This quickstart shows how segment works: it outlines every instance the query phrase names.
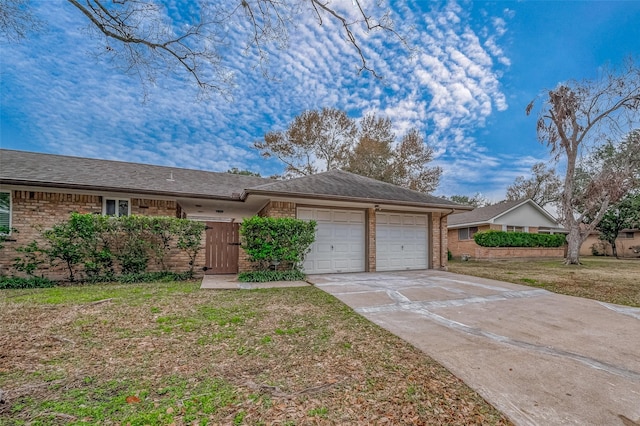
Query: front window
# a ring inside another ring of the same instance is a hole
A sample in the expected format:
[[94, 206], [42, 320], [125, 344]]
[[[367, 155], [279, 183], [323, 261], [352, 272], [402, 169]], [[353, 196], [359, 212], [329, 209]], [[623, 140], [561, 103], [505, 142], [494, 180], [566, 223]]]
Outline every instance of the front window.
[[473, 239], [473, 237], [478, 231], [478, 227], [470, 227], [468, 228], [460, 228], [458, 231], [459, 240], [469, 240]]
[[11, 192], [0, 192], [0, 234], [9, 234], [11, 227]]
[[634, 232], [624, 232], [621, 237], [622, 238], [629, 239], [633, 239], [634, 237]]
[[125, 216], [129, 216], [130, 212], [129, 206], [130, 204], [128, 199], [119, 199], [105, 198], [103, 208], [103, 214], [109, 216], [118, 216], [116, 217]]
[[506, 227], [506, 231], [509, 232], [525, 232], [525, 228], [522, 226], [513, 226], [507, 225]]

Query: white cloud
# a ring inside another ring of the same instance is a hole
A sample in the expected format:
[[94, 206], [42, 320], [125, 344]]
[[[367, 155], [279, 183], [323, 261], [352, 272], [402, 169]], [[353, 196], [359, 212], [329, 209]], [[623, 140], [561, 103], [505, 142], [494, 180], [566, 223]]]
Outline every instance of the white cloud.
[[[485, 148], [471, 136], [496, 111], [504, 111], [508, 106], [498, 79], [502, 68], [510, 64], [499, 44], [499, 37], [508, 30], [508, 22], [502, 17], [486, 17], [486, 36], [473, 30], [467, 10], [453, 1], [423, 13], [414, 2], [393, 4], [396, 22], [401, 29], [415, 26], [416, 30], [408, 33], [408, 43], [418, 49], [412, 57], [402, 47], [379, 32], [363, 35], [359, 28], [358, 35], [366, 38], [363, 53], [384, 79], [379, 80], [366, 73], [356, 74], [359, 59], [354, 49], [346, 42], [338, 24], [326, 19], [320, 28], [312, 15], [301, 15], [296, 30], [290, 33], [289, 47], [283, 51], [267, 46], [270, 60], [265, 66], [273, 80], [265, 80], [256, 62], [255, 51], [244, 51], [246, 40], [242, 25], [229, 24], [228, 50], [235, 53], [229, 65], [235, 73], [236, 89], [231, 103], [217, 97], [204, 101], [195, 101], [197, 92], [186, 78], [160, 75], [156, 84], [148, 87], [149, 96], [146, 103], [140, 103], [142, 95], [138, 79], [123, 74], [106, 61], [96, 60], [86, 53], [95, 51], [96, 45], [81, 29], [87, 26], [81, 15], [68, 5], [33, 3], [53, 26], [33, 44], [3, 46], [3, 56], [11, 60], [14, 69], [3, 71], [3, 80], [12, 90], [2, 95], [3, 107], [19, 109], [29, 121], [31, 145], [45, 151], [224, 171], [231, 167], [249, 168], [267, 174], [281, 172], [279, 163], [263, 161], [250, 145], [270, 130], [281, 130], [302, 110], [331, 106], [344, 109], [356, 118], [372, 110], [391, 117], [398, 136], [414, 126], [427, 134], [445, 170], [445, 179], [453, 188], [480, 176], [477, 167], [478, 156], [491, 168], [499, 168], [501, 159], [483, 154]], [[351, 2], [338, 3], [345, 10], [352, 10]]]

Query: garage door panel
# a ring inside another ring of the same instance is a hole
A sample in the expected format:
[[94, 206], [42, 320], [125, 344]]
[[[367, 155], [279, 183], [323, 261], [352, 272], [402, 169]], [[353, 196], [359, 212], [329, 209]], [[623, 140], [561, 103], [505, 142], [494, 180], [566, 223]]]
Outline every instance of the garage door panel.
[[320, 210], [319, 208], [316, 212], [315, 217], [317, 221], [322, 222], [331, 222], [332, 220], [332, 215], [330, 210]]
[[376, 217], [376, 269], [380, 271], [391, 270], [424, 269], [428, 267], [428, 240], [427, 219], [426, 215], [378, 213]]
[[363, 211], [353, 210], [298, 208], [298, 217], [317, 221], [316, 238], [309, 252], [303, 265], [305, 272], [310, 274], [319, 273], [352, 272], [360, 272], [365, 270], [365, 216]]

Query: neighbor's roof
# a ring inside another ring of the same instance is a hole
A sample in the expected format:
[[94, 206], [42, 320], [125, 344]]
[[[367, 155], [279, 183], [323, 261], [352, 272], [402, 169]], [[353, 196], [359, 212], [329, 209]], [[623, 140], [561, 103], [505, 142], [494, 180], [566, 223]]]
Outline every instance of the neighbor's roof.
[[36, 153], [2, 149], [0, 153], [0, 183], [85, 190], [95, 190], [138, 193], [170, 196], [204, 198], [239, 198], [241, 193], [249, 187], [266, 183], [269, 179], [251, 176], [143, 164]]
[[294, 197], [332, 199], [386, 204], [438, 207], [465, 210], [470, 208], [435, 196], [399, 187], [394, 185], [340, 170], [333, 170], [326, 172], [284, 181], [272, 182], [247, 189], [247, 194], [280, 195], [286, 195]]
[[529, 203], [535, 207], [544, 215], [553, 222], [557, 222], [557, 219], [547, 212], [531, 199], [522, 199], [524, 200], [506, 201], [496, 204], [484, 207], [477, 208], [468, 212], [453, 214], [448, 217], [448, 227], [463, 225], [472, 225], [490, 223], [494, 220], [510, 211], [514, 210], [523, 205]]

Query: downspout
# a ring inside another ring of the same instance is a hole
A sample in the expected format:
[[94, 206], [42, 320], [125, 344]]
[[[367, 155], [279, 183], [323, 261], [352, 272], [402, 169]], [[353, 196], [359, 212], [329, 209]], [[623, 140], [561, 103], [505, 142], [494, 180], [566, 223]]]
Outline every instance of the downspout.
[[443, 230], [442, 223], [443, 219], [447, 217], [455, 212], [455, 209], [452, 209], [450, 212], [444, 215], [440, 216], [439, 223], [440, 236], [439, 253], [439, 257], [440, 269], [444, 268], [443, 267], [442, 263], [443, 249]]

